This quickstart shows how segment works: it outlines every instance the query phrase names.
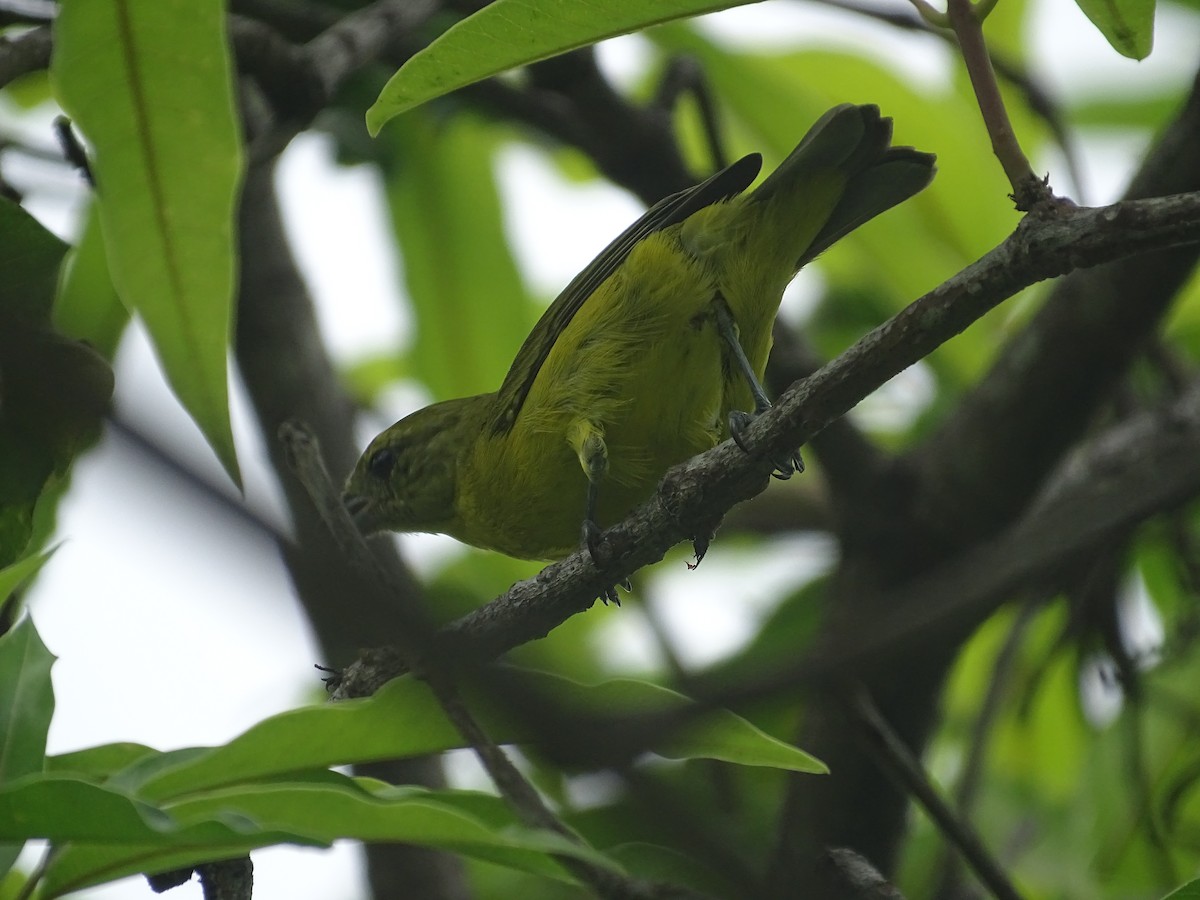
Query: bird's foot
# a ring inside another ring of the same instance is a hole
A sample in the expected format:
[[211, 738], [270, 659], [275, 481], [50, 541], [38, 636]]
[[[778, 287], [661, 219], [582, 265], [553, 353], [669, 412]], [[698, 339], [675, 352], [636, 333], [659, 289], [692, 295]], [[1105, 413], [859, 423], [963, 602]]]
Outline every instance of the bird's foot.
[[[597, 524], [590, 519], [584, 519], [582, 526], [582, 544], [587, 550], [593, 564], [598, 570], [602, 569], [601, 530]], [[616, 590], [618, 586], [628, 592], [632, 592], [632, 585], [627, 577], [615, 585], [607, 586], [597, 598], [606, 605], [611, 602], [620, 608], [620, 600]]]
[[[731, 436], [739, 448], [749, 455], [751, 451], [745, 439], [745, 432], [756, 417], [761, 414], [762, 410], [751, 413], [739, 410], [733, 410], [729, 415], [728, 425]], [[799, 448], [784, 460], [773, 460], [774, 466], [772, 476], [780, 480], [786, 480], [796, 473], [803, 473], [805, 465]]]

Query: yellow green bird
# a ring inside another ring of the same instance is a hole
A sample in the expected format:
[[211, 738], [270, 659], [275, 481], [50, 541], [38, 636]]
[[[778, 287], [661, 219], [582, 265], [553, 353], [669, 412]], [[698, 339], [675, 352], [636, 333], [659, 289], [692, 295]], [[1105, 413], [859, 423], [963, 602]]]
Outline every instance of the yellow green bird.
[[[771, 346], [771, 330], [785, 288], [801, 267], [851, 230], [922, 190], [935, 174], [934, 155], [890, 144], [893, 124], [872, 105], [846, 105], [827, 111], [780, 166], [753, 191], [743, 195], [762, 167], [759, 154], [747, 155], [702, 183], [660, 201], [617, 238], [569, 284], [534, 326], [497, 392], [435, 403], [397, 422], [372, 440], [347, 481], [344, 502], [362, 531], [442, 532], [472, 545], [527, 559], [559, 559], [585, 543], [650, 497], [666, 469], [740, 433], [751, 416], [770, 405], [760, 383]], [[778, 474], [785, 477], [799, 461], [778, 462]]]

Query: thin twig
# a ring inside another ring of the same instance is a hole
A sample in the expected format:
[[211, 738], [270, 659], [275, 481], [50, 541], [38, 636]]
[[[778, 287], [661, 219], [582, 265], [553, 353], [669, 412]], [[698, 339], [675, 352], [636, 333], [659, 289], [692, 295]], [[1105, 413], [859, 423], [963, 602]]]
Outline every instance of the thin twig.
[[1013, 189], [1012, 195], [1018, 210], [1029, 211], [1039, 204], [1054, 199], [1047, 184], [1036, 176], [1018, 141], [1003, 101], [983, 34], [980, 14], [970, 0], [948, 0], [947, 7], [948, 20], [958, 40], [961, 51], [994, 152], [1000, 162]]
[[938, 826], [942, 833], [959, 851], [980, 880], [1000, 900], [1021, 900], [1021, 895], [988, 851], [979, 836], [967, 821], [959, 818], [929, 780], [919, 763], [881, 715], [865, 691], [857, 690], [848, 699], [848, 708], [860, 730], [860, 736], [866, 749], [886, 772], [917, 800]]
[[[1037, 81], [1019, 62], [990, 47], [989, 56], [996, 74], [1022, 94], [1030, 110], [1043, 121], [1050, 131], [1063, 157], [1064, 168], [1073, 187], [1074, 200], [1082, 205], [1086, 200], [1078, 148], [1067, 127], [1060, 106], [1045, 86]], [[956, 39], [944, 15], [935, 11], [932, 19], [919, 13], [910, 13], [892, 6], [876, 6], [856, 0], [814, 0], [827, 6], [879, 21], [899, 29], [929, 34], [958, 48]]]
[[[966, 758], [954, 792], [955, 810], [965, 821], [970, 819], [982, 777], [990, 737], [1003, 705], [1002, 701], [1010, 688], [1010, 680], [1028, 628], [1042, 607], [1040, 603], [1029, 601], [1021, 606], [995, 658], [984, 696], [973, 724]], [[939, 897], [955, 897], [959, 872], [959, 857], [947, 852], [937, 867], [941, 871], [935, 895]]]

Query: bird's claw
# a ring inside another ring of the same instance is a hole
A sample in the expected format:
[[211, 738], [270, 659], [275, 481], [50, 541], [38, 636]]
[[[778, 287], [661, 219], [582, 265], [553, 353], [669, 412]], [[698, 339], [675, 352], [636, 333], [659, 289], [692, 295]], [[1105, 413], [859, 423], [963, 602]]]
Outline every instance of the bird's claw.
[[[584, 519], [581, 530], [581, 542], [587, 550], [593, 564], [598, 570], [602, 568], [601, 539], [601, 529], [592, 519]], [[604, 588], [598, 599], [606, 605], [611, 602], [619, 608], [621, 604], [616, 589], [619, 586], [627, 592], [632, 592], [632, 585], [628, 578], [624, 578], [615, 585]]]
[[744, 438], [745, 429], [752, 423], [753, 417], [750, 413], [740, 410], [734, 410], [729, 413], [728, 424], [731, 437], [742, 451], [749, 455], [751, 452]]
[[[742, 451], [751, 456], [751, 451], [745, 439], [745, 431], [761, 411], [752, 414], [741, 410], [734, 410], [729, 413], [728, 424], [731, 437]], [[771, 475], [780, 480], [786, 480], [796, 473], [803, 473], [805, 466], [801, 453], [798, 449], [787, 460], [774, 462], [774, 469]]]
[[597, 524], [590, 519], [584, 519], [581, 530], [581, 540], [583, 545], [587, 550], [593, 564], [597, 569], [601, 568], [601, 559], [600, 544], [601, 530]]
[[620, 587], [628, 593], [632, 593], [632, 585], [629, 579], [625, 578], [618, 582], [613, 586], [606, 587], [597, 599], [606, 605], [611, 602], [618, 607], [622, 606], [616, 588]]
[[798, 449], [785, 461], [776, 463], [772, 476], [780, 480], [787, 480], [794, 474], [801, 473], [805, 470], [805, 465], [801, 454]]

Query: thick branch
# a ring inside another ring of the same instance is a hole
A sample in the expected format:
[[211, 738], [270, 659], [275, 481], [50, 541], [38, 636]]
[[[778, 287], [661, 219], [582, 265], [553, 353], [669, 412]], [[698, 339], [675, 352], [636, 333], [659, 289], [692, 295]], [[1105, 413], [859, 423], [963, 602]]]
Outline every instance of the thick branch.
[[380, 0], [335, 21], [302, 46], [295, 45], [264, 23], [251, 19], [231, 16], [231, 39], [237, 51], [240, 69], [253, 75], [270, 100], [276, 120], [267, 128], [260, 121], [252, 148], [254, 159], [263, 163], [281, 151], [293, 137], [309, 125], [318, 112], [326, 108], [345, 81], [405, 41], [438, 10], [432, 0]]
[[[552, 812], [535, 789], [488, 734], [462, 700], [458, 688], [459, 674], [465, 671], [455, 653], [448, 653], [436, 641], [421, 602], [404, 591], [377, 561], [340, 500], [340, 491], [334, 486], [322, 462], [317, 444], [303, 427], [288, 423], [280, 429], [280, 440], [291, 465], [348, 566], [346, 590], [379, 597], [398, 596], [400, 600], [399, 620], [404, 626], [402, 641], [395, 654], [398, 663], [427, 682], [449, 722], [472, 750], [515, 815], [528, 826], [548, 830], [575, 844], [581, 839]], [[574, 856], [560, 854], [559, 861], [602, 897], [614, 900], [652, 900], [659, 895], [658, 887]]]
[[0, 88], [4, 87], [17, 78], [28, 73], [47, 69], [50, 64], [52, 42], [50, 27], [43, 24], [15, 37], [0, 34]]
[[847, 676], [886, 671], [930, 643], [959, 638], [1013, 595], [1054, 585], [1064, 565], [1105, 541], [1114, 532], [1127, 531], [1150, 518], [1173, 511], [1200, 494], [1200, 385], [1200, 381], [1165, 409], [1148, 412], [1108, 430], [1071, 460], [1027, 515], [998, 537], [906, 584], [878, 590], [871, 605], [884, 613], [797, 661], [787, 660], [774, 671], [766, 671], [757, 679], [732, 686], [719, 670], [716, 679], [693, 675], [692, 695], [710, 705], [723, 706], [771, 696], [799, 685], [818, 685]]
[[[889, 617], [922, 619], [926, 595], [885, 592], [885, 586], [912, 582], [1012, 524], [1069, 447], [1080, 439], [1104, 399], [1170, 304], [1195, 259], [1195, 244], [1114, 260], [1092, 259], [1107, 265], [1063, 279], [1028, 327], [1006, 345], [997, 364], [932, 437], [863, 491], [872, 500], [846, 515], [842, 563], [834, 579], [821, 641], [832, 648], [858, 642], [863, 622], [876, 624]], [[823, 843], [851, 843], [887, 872], [891, 869], [905, 822], [906, 798], [894, 789], [859, 749], [836, 708], [817, 694], [808, 708], [799, 743], [820, 757], [840, 761], [830, 779], [792, 779], [774, 867], [779, 884], [792, 883], [814, 871], [813, 848]], [[942, 682], [960, 643], [992, 608], [983, 606], [962, 615], [952, 628], [913, 634], [906, 656], [864, 678], [882, 712], [918, 756], [935, 725]], [[1156, 195], [1200, 188], [1200, 160], [1192, 150], [1200, 128], [1200, 102], [1194, 93], [1186, 108], [1149, 155], [1135, 189]], [[972, 559], [972, 568], [957, 570], [963, 585], [988, 572], [988, 559]], [[1062, 222], [1079, 222], [1074, 212], [1062, 211]]]
[[[273, 467], [283, 487], [293, 521], [293, 537], [278, 544], [301, 603], [328, 660], [340, 662], [386, 634], [398, 640], [401, 624], [399, 598], [348, 589], [348, 574], [342, 558], [307, 497], [289, 476], [287, 466], [275, 434], [282, 421], [302, 415], [318, 436], [336, 471], [349, 470], [359, 451], [353, 440], [355, 411], [343, 392], [321, 342], [312, 304], [287, 245], [273, 189], [271, 167], [252, 166], [247, 175], [240, 212], [240, 277], [236, 345], [238, 364], [259, 420]], [[371, 879], [384, 897], [387, 884], [401, 883], [416, 896], [456, 900], [467, 895], [458, 863], [451, 855], [411, 846], [368, 846]], [[423, 759], [372, 766], [371, 774], [395, 783], [442, 784], [438, 763]], [[410, 594], [418, 591], [391, 545], [380, 545], [375, 554]]]
[[[911, 454], [929, 527], [943, 523], [949, 540], [961, 544], [1009, 523], [1081, 433], [1158, 323], [1195, 265], [1199, 248], [1194, 244], [1114, 262], [1062, 280], [1027, 327], [1009, 342], [993, 367], [922, 447]], [[1194, 151], [1200, 136], [1200, 77], [1184, 109], [1152, 149], [1127, 194], [1131, 197], [1161, 196], [1200, 189], [1200, 154]]]
[[[845, 353], [785, 393], [774, 408], [756, 420], [747, 433], [748, 443], [761, 454], [749, 457], [729, 441], [668, 472], [655, 497], [601, 537], [611, 564], [599, 572], [586, 554], [577, 553], [550, 566], [533, 579], [516, 584], [501, 597], [450, 626], [447, 636], [461, 644], [459, 651], [487, 659], [547, 633], [570, 616], [587, 609], [607, 586], [660, 559], [672, 545], [689, 538], [738, 503], [764, 490], [773, 459], [804, 442], [889, 379], [967, 327], [973, 321], [1027, 285], [1084, 266], [1160, 246], [1200, 240], [1200, 194], [1071, 211], [1060, 217], [1026, 220], [1000, 246], [865, 336]], [[388, 675], [378, 668], [361, 687], [353, 677], [345, 689], [351, 694], [374, 689], [373, 679]]]

